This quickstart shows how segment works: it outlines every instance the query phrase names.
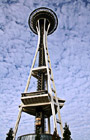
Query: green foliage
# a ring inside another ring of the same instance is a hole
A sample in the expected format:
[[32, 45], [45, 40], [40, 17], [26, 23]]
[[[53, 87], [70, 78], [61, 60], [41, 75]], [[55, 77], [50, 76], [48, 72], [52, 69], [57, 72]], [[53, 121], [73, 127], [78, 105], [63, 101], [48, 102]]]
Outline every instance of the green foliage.
[[52, 137], [52, 140], [60, 140], [60, 139], [59, 135], [58, 135], [56, 130], [55, 130]]
[[7, 134], [6, 140], [13, 140], [13, 129], [11, 127], [9, 131]]
[[35, 140], [40, 140], [40, 134], [38, 132], [35, 138]]
[[65, 124], [63, 136], [63, 140], [72, 140], [71, 136], [71, 132], [70, 132], [69, 127], [66, 122]]

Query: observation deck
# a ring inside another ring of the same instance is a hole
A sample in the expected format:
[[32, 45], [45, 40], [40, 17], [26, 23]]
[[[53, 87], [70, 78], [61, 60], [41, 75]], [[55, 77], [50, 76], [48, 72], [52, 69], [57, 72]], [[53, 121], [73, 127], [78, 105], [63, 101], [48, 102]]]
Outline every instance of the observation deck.
[[38, 20], [42, 19], [46, 19], [47, 24], [50, 23], [50, 27], [48, 33], [48, 35], [52, 34], [56, 29], [58, 24], [58, 20], [56, 15], [51, 9], [43, 7], [36, 9], [30, 14], [28, 22], [29, 24], [30, 29], [36, 34], [38, 34], [37, 31], [36, 27], [37, 25]]

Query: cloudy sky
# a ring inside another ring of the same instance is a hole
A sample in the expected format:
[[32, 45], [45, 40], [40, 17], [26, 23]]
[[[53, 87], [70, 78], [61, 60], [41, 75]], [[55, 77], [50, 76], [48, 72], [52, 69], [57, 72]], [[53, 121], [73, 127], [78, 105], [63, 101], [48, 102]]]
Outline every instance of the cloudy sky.
[[[55, 11], [58, 17], [58, 27], [56, 31], [52, 35], [48, 36], [48, 45], [52, 66], [58, 96], [66, 100], [65, 106], [62, 108], [61, 113], [63, 124], [68, 123], [71, 131], [73, 140], [90, 140], [90, 0], [0, 0], [0, 140], [4, 140], [8, 131], [10, 127], [14, 128], [18, 113], [18, 106], [20, 102], [21, 93], [24, 91], [32, 62], [34, 55], [37, 43], [37, 36], [29, 30], [28, 21], [29, 15], [34, 9], [42, 6], [50, 8]], [[33, 132], [34, 128], [34, 118], [22, 112], [22, 117], [20, 123], [18, 131], [17, 136]], [[34, 90], [34, 82], [32, 82], [30, 90]]]

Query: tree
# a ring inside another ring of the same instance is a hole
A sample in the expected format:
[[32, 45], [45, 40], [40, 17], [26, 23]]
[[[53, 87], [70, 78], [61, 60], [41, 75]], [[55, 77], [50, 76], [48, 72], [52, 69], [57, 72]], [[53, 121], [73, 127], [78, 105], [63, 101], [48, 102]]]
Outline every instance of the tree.
[[13, 129], [11, 127], [9, 131], [7, 134], [6, 140], [13, 140]]
[[58, 134], [57, 133], [56, 128], [53, 134], [52, 139], [53, 140], [60, 140], [60, 138]]
[[40, 134], [37, 134], [35, 138], [35, 140], [40, 140]]
[[39, 133], [39, 131], [37, 131], [36, 135], [35, 140], [40, 140], [40, 136], [41, 137]]
[[72, 140], [71, 136], [71, 132], [70, 132], [69, 127], [66, 122], [65, 124], [63, 136], [63, 140]]

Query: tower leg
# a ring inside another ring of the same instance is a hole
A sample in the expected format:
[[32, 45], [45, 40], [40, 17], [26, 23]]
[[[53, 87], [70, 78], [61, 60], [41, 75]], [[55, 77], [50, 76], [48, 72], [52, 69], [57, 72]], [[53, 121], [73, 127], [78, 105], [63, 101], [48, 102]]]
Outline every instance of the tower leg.
[[31, 69], [29, 75], [27, 82], [26, 87], [24, 92], [26, 93], [30, 84], [31, 74], [32, 76], [32, 70], [35, 64], [36, 59], [39, 48], [40, 38], [40, 34], [39, 29], [37, 29], [38, 35], [38, 42], [37, 47], [33, 61]]
[[[55, 91], [54, 95], [55, 93], [55, 95], [57, 106], [58, 104], [57, 109], [58, 117], [60, 121], [60, 128], [62, 137], [63, 139], [63, 127], [61, 119], [60, 110], [57, 97], [55, 84], [53, 79], [52, 81], [53, 87]], [[51, 68], [51, 63], [48, 51], [47, 41], [46, 44], [46, 45], [47, 51], [46, 49], [48, 56], [48, 58], [49, 62], [48, 60], [49, 64], [50, 70]], [[51, 71], [51, 78], [54, 79], [52, 69]], [[46, 36], [46, 41], [47, 39], [47, 34]]]
[[48, 133], [50, 134], [51, 133], [50, 126], [50, 116], [48, 119]]
[[[55, 111], [53, 98], [52, 93], [50, 81], [50, 77], [48, 65], [48, 62], [46, 48], [46, 42], [47, 30], [46, 32], [45, 27], [46, 19], [44, 19], [44, 34], [43, 41], [45, 54], [46, 65], [47, 69], [48, 81], [48, 86], [51, 97], [51, 105], [53, 118], [54, 128], [54, 132], [56, 130], [57, 132], [57, 127], [56, 120]], [[48, 26], [49, 28], [49, 25]]]
[[21, 116], [22, 110], [22, 105], [19, 109], [18, 117], [15, 125], [14, 131], [14, 135], [13, 140], [15, 140], [16, 135], [18, 128]]

